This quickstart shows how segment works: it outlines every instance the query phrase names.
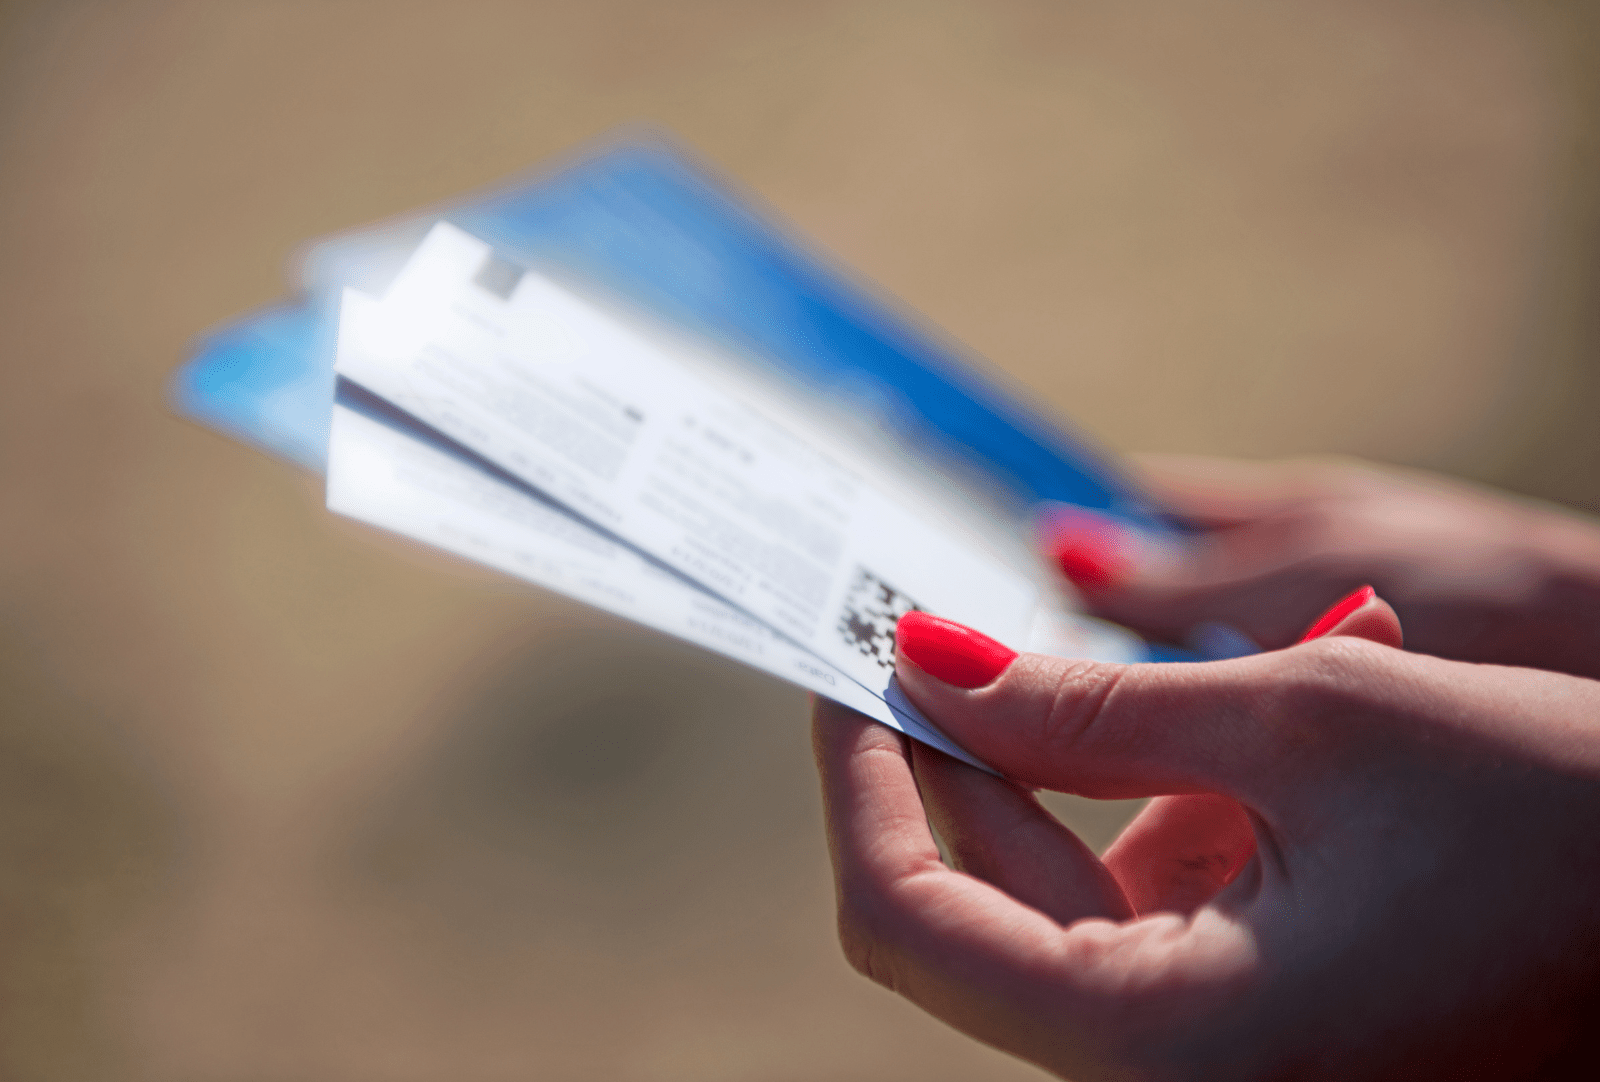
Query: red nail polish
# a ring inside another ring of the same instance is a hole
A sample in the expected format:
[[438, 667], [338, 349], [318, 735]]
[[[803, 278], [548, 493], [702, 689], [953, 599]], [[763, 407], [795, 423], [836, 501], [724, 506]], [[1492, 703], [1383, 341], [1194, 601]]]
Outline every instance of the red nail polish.
[[1302, 643], [1323, 636], [1347, 616], [1377, 596], [1374, 589], [1370, 584], [1359, 588], [1336, 603], [1325, 612], [1312, 624], [1298, 641]]
[[963, 689], [977, 688], [993, 682], [1019, 654], [998, 641], [956, 622], [915, 611], [903, 615], [897, 624], [896, 639], [899, 650], [921, 669], [937, 679]]
[[1120, 531], [1110, 523], [1075, 518], [1069, 522], [1057, 523], [1048, 528], [1045, 539], [1046, 546], [1064, 575], [1077, 586], [1084, 589], [1104, 589], [1122, 579], [1132, 566], [1125, 554]]

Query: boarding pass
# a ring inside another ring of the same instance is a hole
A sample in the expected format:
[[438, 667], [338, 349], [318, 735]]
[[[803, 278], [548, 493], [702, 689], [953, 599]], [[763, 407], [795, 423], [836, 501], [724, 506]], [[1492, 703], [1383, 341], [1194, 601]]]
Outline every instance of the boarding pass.
[[431, 231], [381, 299], [347, 290], [341, 309], [336, 370], [356, 388], [336, 405], [329, 448], [328, 501], [337, 511], [482, 562], [717, 651], [856, 708], [970, 762], [976, 762], [929, 726], [891, 686], [894, 624], [916, 608], [962, 622], [1014, 647], [1126, 661], [1139, 655], [1138, 642], [1115, 628], [1068, 613], [1049, 584], [989, 548], [958, 511], [921, 500], [910, 506], [876, 476], [871, 462], [813, 419], [785, 409], [782, 399], [707, 356], [709, 348], [677, 338], [547, 275], [508, 262], [483, 242], [443, 222]]

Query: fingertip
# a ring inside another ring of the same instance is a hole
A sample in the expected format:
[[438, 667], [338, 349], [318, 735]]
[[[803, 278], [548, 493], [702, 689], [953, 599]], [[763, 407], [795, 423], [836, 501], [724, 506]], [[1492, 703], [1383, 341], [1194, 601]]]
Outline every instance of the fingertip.
[[1328, 634], [1347, 617], [1376, 597], [1375, 589], [1370, 585], [1363, 585], [1336, 602], [1321, 614], [1306, 630], [1298, 641], [1302, 643]]
[[1135, 542], [1127, 528], [1105, 516], [1081, 508], [1053, 507], [1041, 512], [1036, 521], [1037, 546], [1072, 584], [1084, 591], [1099, 591], [1112, 588], [1129, 578], [1133, 571]]
[[832, 740], [847, 740], [854, 743], [867, 736], [881, 735], [885, 739], [891, 740], [901, 735], [867, 715], [836, 701], [820, 695], [812, 695], [813, 731]]
[[1403, 648], [1403, 630], [1397, 614], [1389, 604], [1379, 597], [1372, 586], [1364, 585], [1334, 604], [1307, 629], [1298, 642], [1303, 643], [1319, 638], [1338, 636], [1362, 638], [1398, 649]]
[[1018, 653], [997, 640], [959, 623], [914, 610], [901, 617], [896, 629], [897, 673], [904, 660], [931, 678], [956, 688], [969, 690], [991, 684], [1018, 657]]
[[819, 767], [825, 774], [838, 769], [864, 742], [870, 743], [876, 729], [892, 737], [898, 735], [867, 716], [824, 696], [812, 695], [812, 734], [813, 750]]
[[936, 728], [966, 751], [1000, 771], [1010, 782], [1030, 787], [1052, 787], [1049, 750], [1052, 714], [1057, 707], [1072, 700], [1094, 700], [1098, 689], [1110, 679], [1108, 670], [1121, 668], [1098, 662], [1021, 653], [990, 681], [970, 689], [939, 679], [913, 663], [903, 664], [895, 674], [904, 693]]
[[1236, 801], [1213, 793], [1157, 797], [1131, 822], [1104, 855], [1104, 862], [1120, 883], [1134, 909], [1142, 915], [1160, 911], [1190, 913], [1236, 879], [1256, 851], [1255, 829], [1247, 812]]

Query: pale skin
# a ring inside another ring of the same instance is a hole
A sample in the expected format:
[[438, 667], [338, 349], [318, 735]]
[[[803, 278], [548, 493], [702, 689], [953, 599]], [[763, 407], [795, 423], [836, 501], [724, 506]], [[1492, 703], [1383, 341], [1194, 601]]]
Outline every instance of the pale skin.
[[[896, 671], [910, 698], [954, 739], [1013, 779], [1007, 782], [968, 768], [832, 703], [817, 701], [815, 734], [839, 893], [841, 939], [854, 966], [961, 1031], [1068, 1078], [1448, 1078], [1593, 1077], [1600, 1018], [1600, 682], [1559, 672], [1436, 658], [1399, 649], [1400, 619], [1381, 599], [1351, 614], [1327, 638], [1235, 661], [1188, 665], [1120, 666], [1023, 654], [989, 685], [965, 691], [935, 679], [902, 656]], [[1031, 795], [1039, 787], [1103, 798], [1157, 796], [1100, 860]], [[940, 832], [956, 867], [941, 862], [931, 829]]]
[[1590, 519], [1427, 473], [1381, 467], [1346, 459], [1253, 462], [1185, 456], [1141, 456], [1142, 479], [1159, 502], [1204, 531], [1176, 554], [1133, 544], [1131, 573], [1109, 588], [1092, 590], [1086, 599], [1095, 611], [1154, 638], [1181, 641], [1186, 630], [1203, 620], [1229, 622], [1269, 649], [1287, 645], [1333, 600], [1366, 583], [1393, 606], [1404, 626], [1408, 649], [1452, 659], [1518, 665], [1600, 678], [1600, 526]]

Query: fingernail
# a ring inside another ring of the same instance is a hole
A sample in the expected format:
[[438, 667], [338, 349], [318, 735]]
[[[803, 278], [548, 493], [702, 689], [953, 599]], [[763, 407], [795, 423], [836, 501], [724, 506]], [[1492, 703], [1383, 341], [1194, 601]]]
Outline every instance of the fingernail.
[[1368, 584], [1359, 588], [1336, 603], [1325, 612], [1312, 624], [1298, 641], [1302, 643], [1323, 636], [1350, 614], [1376, 597], [1375, 589]]
[[899, 651], [925, 672], [939, 680], [963, 689], [977, 688], [992, 683], [1019, 654], [997, 641], [960, 623], [914, 611], [901, 616], [896, 629], [896, 640]]
[[1122, 531], [1112, 523], [1084, 516], [1072, 516], [1065, 519], [1046, 522], [1042, 530], [1044, 546], [1064, 575], [1075, 585], [1084, 589], [1104, 589], [1123, 579], [1131, 568]]

